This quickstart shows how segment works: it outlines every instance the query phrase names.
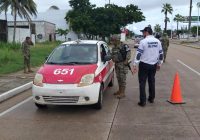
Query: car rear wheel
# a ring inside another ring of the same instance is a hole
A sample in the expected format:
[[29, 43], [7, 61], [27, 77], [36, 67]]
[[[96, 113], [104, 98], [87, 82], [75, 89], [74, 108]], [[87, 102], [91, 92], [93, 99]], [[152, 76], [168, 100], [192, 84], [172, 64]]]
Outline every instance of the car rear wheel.
[[38, 107], [36, 108], [43, 109], [47, 108], [47, 105], [44, 105], [36, 103], [34, 104]]
[[102, 108], [103, 100], [103, 86], [101, 85], [99, 92], [98, 102], [94, 105], [94, 108], [100, 110]]

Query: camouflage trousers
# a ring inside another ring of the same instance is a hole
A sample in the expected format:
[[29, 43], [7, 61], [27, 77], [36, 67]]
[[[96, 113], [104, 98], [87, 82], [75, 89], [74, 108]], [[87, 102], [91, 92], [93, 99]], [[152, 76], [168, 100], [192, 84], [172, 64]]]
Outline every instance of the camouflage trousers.
[[126, 86], [126, 78], [128, 71], [128, 67], [123, 64], [124, 63], [121, 63], [117, 64], [119, 63], [115, 64], [115, 66], [116, 76], [118, 81], [118, 85], [125, 88]]
[[30, 56], [26, 57], [24, 55], [24, 71], [28, 70], [27, 69], [27, 67], [29, 71], [30, 69]]
[[163, 50], [164, 59], [163, 60], [165, 61], [167, 53], [167, 50]]

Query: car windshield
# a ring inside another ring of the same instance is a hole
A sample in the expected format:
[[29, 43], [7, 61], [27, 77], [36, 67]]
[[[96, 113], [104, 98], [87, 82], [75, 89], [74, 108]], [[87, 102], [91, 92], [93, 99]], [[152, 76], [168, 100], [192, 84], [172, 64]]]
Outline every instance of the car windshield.
[[60, 65], [64, 64], [68, 65], [83, 64], [92, 64], [97, 63], [97, 45], [95, 44], [65, 44], [56, 48], [53, 52], [48, 59], [46, 63], [49, 64], [62, 64]]

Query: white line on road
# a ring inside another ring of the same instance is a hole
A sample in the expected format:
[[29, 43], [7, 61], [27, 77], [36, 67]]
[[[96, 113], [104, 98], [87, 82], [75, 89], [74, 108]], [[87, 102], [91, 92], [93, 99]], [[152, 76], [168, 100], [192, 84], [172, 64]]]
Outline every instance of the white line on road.
[[0, 112], [0, 117], [1, 117], [15, 109], [25, 103], [33, 99], [31, 98], [33, 97], [30, 97], [25, 100], [19, 103], [5, 111], [1, 113]]
[[177, 59], [177, 63], [178, 62], [186, 67], [195, 73], [200, 76], [200, 73], [187, 65], [181, 61]]

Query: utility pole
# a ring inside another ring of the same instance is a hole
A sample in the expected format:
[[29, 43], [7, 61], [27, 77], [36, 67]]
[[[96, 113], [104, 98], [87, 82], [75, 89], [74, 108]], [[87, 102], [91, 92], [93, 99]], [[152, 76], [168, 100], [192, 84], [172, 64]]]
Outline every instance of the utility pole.
[[190, 0], [190, 7], [189, 14], [189, 18], [188, 31], [188, 40], [191, 32], [191, 19], [192, 5], [192, 0]]
[[197, 31], [197, 40], [199, 40], [199, 14], [200, 2], [197, 3], [198, 13], [198, 18]]
[[110, 4], [110, 0], [109, 1], [109, 6]]

